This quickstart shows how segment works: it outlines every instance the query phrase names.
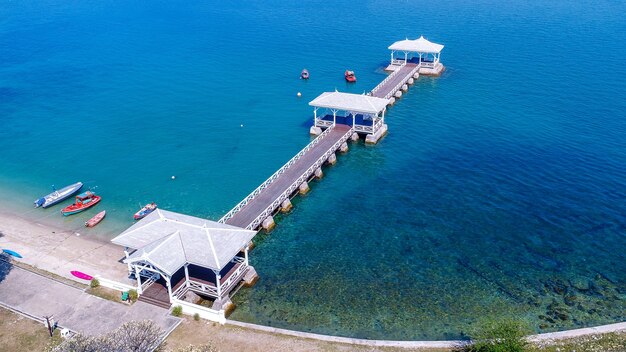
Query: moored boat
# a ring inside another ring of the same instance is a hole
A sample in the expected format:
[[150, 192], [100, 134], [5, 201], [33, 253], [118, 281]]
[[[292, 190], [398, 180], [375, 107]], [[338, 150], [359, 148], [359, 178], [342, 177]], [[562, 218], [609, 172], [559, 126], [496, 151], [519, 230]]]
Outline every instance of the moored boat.
[[87, 274], [79, 271], [78, 271], [75, 270], [70, 272], [72, 275], [76, 277], [87, 281], [91, 281], [93, 278], [93, 276]]
[[303, 69], [301, 73], [301, 79], [309, 79], [309, 73], [307, 69]]
[[354, 71], [346, 70], [344, 74], [346, 81], [351, 82], [356, 82], [356, 77], [354, 73]]
[[59, 190], [54, 189], [53, 185], [53, 192], [49, 194], [34, 201], [34, 206], [46, 208], [53, 205], [58, 203], [68, 198], [77, 192], [82, 188], [83, 184], [82, 182], [78, 182], [71, 185], [65, 187]]
[[97, 195], [90, 191], [88, 191], [76, 196], [75, 203], [62, 209], [61, 211], [64, 216], [72, 215], [83, 211], [97, 204], [101, 199], [101, 197]]
[[153, 202], [146, 205], [133, 215], [135, 220], [139, 220], [143, 218], [152, 212], [157, 209], [157, 204]]
[[85, 226], [88, 227], [93, 227], [95, 226], [103, 220], [106, 215], [106, 211], [104, 210], [103, 210], [90, 219], [86, 222], [85, 221]]

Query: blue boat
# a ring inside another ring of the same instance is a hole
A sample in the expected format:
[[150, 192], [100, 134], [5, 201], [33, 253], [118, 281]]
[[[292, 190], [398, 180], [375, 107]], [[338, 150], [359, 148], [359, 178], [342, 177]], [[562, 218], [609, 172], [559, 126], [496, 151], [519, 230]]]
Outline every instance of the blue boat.
[[3, 249], [2, 252], [3, 252], [17, 258], [22, 258], [22, 256], [18, 253], [14, 251], [7, 249]]
[[49, 194], [34, 201], [34, 206], [46, 208], [53, 205], [58, 203], [72, 196], [82, 188], [83, 184], [82, 182], [77, 182], [77, 183], [67, 186], [59, 190], [54, 189], [53, 185], [53, 192]]

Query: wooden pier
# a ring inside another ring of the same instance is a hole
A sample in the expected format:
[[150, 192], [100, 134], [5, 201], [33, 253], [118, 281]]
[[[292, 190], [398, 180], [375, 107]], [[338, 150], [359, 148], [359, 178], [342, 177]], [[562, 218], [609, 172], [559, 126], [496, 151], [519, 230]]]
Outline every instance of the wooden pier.
[[[418, 40], [404, 40], [395, 43], [388, 49], [392, 50], [390, 64], [386, 70], [394, 71], [366, 95], [332, 92], [323, 93], [308, 104], [314, 107], [314, 122], [310, 132], [317, 137], [296, 155], [219, 220], [219, 222], [251, 230], [270, 229], [274, 226], [273, 216], [281, 208], [291, 207], [289, 199], [299, 191], [308, 190], [308, 181], [321, 172], [321, 167], [326, 161], [334, 163], [336, 151], [340, 149], [347, 150], [347, 140], [358, 134], [365, 135], [365, 143], [377, 143], [386, 133], [385, 115], [386, 107], [393, 104], [419, 76], [420, 72], [427, 74], [439, 74], [444, 68], [439, 62], [442, 45], [430, 42], [421, 36]], [[404, 57], [399, 58], [395, 56], [396, 51], [404, 52]], [[326, 114], [318, 115], [318, 109], [326, 110]]]
[[278, 210], [282, 203], [296, 193], [301, 185], [312, 178], [316, 170], [334, 154], [352, 135], [353, 131], [351, 126], [336, 123], [334, 127], [328, 128], [262, 184], [223, 217], [218, 222], [253, 230], [258, 230], [264, 220], [271, 216]]

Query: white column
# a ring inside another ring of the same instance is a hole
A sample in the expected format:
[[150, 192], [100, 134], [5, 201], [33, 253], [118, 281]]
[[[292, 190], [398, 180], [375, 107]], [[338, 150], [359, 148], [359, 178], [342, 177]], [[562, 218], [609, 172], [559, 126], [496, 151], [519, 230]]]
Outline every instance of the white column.
[[382, 122], [384, 125], [385, 117], [385, 113], [386, 109], [385, 108], [382, 112]]
[[337, 110], [333, 110], [333, 126], [337, 125], [336, 124], [336, 116]]
[[[127, 247], [124, 248], [125, 259], [128, 260], [129, 256], [129, 248]], [[130, 263], [127, 263], [128, 270], [129, 276], [132, 272], [132, 267]]]
[[216, 285], [218, 298], [221, 298], [221, 276], [219, 272], [215, 271], [214, 272], [216, 276]]
[[185, 286], [186, 285], [188, 288], [190, 285], [189, 281], [188, 264], [185, 264], [184, 269], [186, 280]]
[[405, 52], [405, 64], [408, 60], [408, 52], [405, 51], [404, 54]]
[[172, 291], [170, 279], [169, 277], [164, 276], [165, 280], [166, 280], [166, 284], [168, 292], [168, 295], [171, 303], [172, 300]]
[[249, 265], [248, 248], [247, 246], [244, 251], [245, 263], [246, 267], [247, 266]]
[[137, 290], [138, 295], [139, 294], [142, 294], [142, 286], [140, 276], [140, 271], [138, 267], [136, 265], [135, 267], [135, 273], [138, 285]]
[[355, 126], [356, 114], [353, 112], [351, 113], [352, 117], [352, 128], [356, 127]]
[[318, 108], [314, 108], [314, 126], [317, 126], [317, 112]]
[[390, 64], [393, 64], [394, 59], [394, 55], [395, 51], [392, 50], [391, 53], [391, 57]]

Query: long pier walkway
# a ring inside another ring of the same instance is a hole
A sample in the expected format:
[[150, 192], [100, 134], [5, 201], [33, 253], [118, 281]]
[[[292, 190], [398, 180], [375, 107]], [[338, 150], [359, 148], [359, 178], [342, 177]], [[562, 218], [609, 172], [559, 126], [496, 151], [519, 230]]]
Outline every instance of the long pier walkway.
[[337, 124], [333, 127], [328, 128], [262, 184], [223, 217], [218, 222], [253, 230], [257, 230], [265, 219], [273, 215], [274, 211], [280, 207], [282, 203], [298, 190], [301, 184], [308, 181], [318, 168], [334, 154], [350, 137], [353, 133], [352, 126]]
[[[300, 186], [309, 187], [305, 183], [309, 181], [318, 169], [335, 154], [335, 152], [356, 132], [352, 126], [338, 123], [330, 126], [296, 155], [219, 220], [219, 222], [251, 230], [257, 230], [261, 227], [267, 228], [272, 226], [263, 223], [266, 219], [270, 219], [273, 226], [273, 215], [282, 205], [288, 199], [299, 190]], [[399, 67], [372, 90], [368, 95], [379, 98], [388, 99], [391, 105], [395, 100], [394, 96], [399, 97], [401, 94], [400, 90], [409, 89], [404, 85], [413, 83], [412, 79], [418, 75], [420, 64], [406, 63]]]
[[421, 65], [412, 63], [406, 63], [389, 75], [370, 92], [370, 95], [379, 98], [389, 99], [407, 83], [418, 71]]

